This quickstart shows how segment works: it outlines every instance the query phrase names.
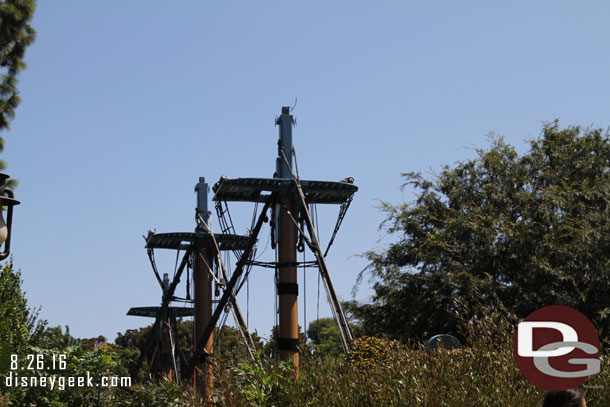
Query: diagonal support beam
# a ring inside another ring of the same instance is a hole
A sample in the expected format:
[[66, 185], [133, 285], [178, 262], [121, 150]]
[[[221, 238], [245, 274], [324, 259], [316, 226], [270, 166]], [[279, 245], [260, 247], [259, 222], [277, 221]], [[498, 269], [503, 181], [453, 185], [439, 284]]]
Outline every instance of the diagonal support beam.
[[266, 218], [266, 214], [276, 195], [273, 194], [268, 197], [255, 226], [250, 235], [248, 243], [240, 259], [237, 264], [234, 272], [224, 291], [222, 296], [213, 314], [211, 319], [194, 351], [194, 353], [189, 362], [187, 369], [187, 377], [191, 377], [196, 365], [201, 359], [204, 353], [204, 347], [211, 335], [225, 307], [234, 294], [233, 291], [243, 271], [245, 265], [256, 242], [263, 223]]
[[[310, 239], [305, 239], [308, 245], [313, 252], [318, 263], [319, 269], [326, 291], [329, 302], [338, 327], [339, 332], [344, 351], [349, 352], [350, 345], [353, 340], [353, 335], [349, 326], [348, 322], [337, 295], [329, 273], [324, 254], [321, 248], [305, 198], [300, 182], [291, 169], [291, 174], [296, 186], [305, 217], [305, 222], [309, 233]], [[286, 163], [289, 163], [283, 149], [279, 149]], [[291, 215], [291, 219], [295, 222], [297, 221]]]
[[147, 342], [143, 352], [141, 353], [136, 365], [130, 373], [132, 379], [135, 379], [146, 356], [149, 352], [155, 342], [154, 338], [159, 330], [161, 320], [163, 315], [166, 314], [168, 306], [172, 299], [175, 290], [180, 280], [180, 277], [184, 269], [188, 262], [188, 258], [191, 253], [191, 249], [187, 249], [174, 278], [168, 289], [164, 294], [161, 307], [156, 316], [155, 322], [147, 339]]

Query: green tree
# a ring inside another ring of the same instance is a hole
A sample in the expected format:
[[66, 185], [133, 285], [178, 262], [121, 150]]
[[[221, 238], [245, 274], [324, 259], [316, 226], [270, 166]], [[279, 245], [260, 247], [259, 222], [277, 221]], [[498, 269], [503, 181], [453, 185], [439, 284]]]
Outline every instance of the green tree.
[[[237, 328], [224, 325], [220, 331], [216, 326], [214, 333], [214, 358], [225, 367], [237, 365], [237, 363], [249, 360], [249, 355], [240, 332]], [[152, 328], [152, 325], [137, 329], [130, 329], [122, 333], [118, 333], [115, 342], [117, 348], [125, 358], [125, 364], [131, 368], [136, 365], [141, 352], [143, 352]], [[175, 338], [177, 346], [177, 355], [181, 366], [184, 370], [193, 354], [193, 338], [194, 326], [192, 321], [178, 319], [176, 325], [177, 337]], [[251, 333], [255, 346], [254, 352], [261, 352], [263, 348], [262, 339], [255, 333]], [[149, 366], [145, 363], [137, 377], [145, 377]], [[154, 348], [149, 350], [148, 360], [152, 359], [155, 352]], [[186, 375], [186, 370], [181, 373]]]
[[[225, 325], [220, 331], [216, 327], [215, 334], [214, 355], [218, 360], [226, 365], [236, 365], [240, 362], [243, 362], [250, 359], [250, 357], [240, 330], [234, 327]], [[251, 334], [255, 348], [251, 350], [254, 352], [261, 352], [263, 348], [263, 344], [261, 339], [256, 332]]]
[[37, 342], [37, 346], [47, 349], [64, 350], [71, 346], [76, 346], [79, 344], [79, 340], [71, 336], [69, 328], [66, 324], [65, 331], [59, 325], [55, 327], [48, 327], [42, 332], [38, 341]]
[[13, 264], [9, 261], [0, 271], [0, 345], [14, 352], [22, 351], [28, 345], [37, 344], [47, 322], [37, 319], [39, 310], [31, 310], [27, 305], [25, 294], [21, 289], [22, 280], [20, 271], [14, 271]]
[[464, 305], [475, 302], [498, 302], [521, 318], [542, 306], [556, 304], [572, 306], [587, 315], [606, 336], [610, 336], [610, 304], [607, 300], [610, 283], [610, 138], [607, 130], [575, 127], [560, 128], [557, 121], [544, 125], [540, 137], [529, 141], [529, 151], [521, 156], [499, 136], [491, 137], [490, 149], [478, 149], [476, 158], [445, 167], [440, 174], [427, 178], [418, 173], [404, 173], [405, 185], [416, 189], [416, 200], [398, 205], [381, 204], [388, 217], [380, 227], [397, 240], [383, 250], [366, 252], [375, 293], [370, 304], [353, 303], [348, 304], [348, 311], [363, 322], [366, 335], [384, 334], [390, 337], [404, 339], [412, 337], [423, 339], [438, 333], [457, 333], [455, 313]]
[[[279, 325], [274, 325], [272, 328], [270, 338], [264, 345], [262, 351], [264, 356], [274, 358], [279, 357], [278, 343], [277, 340], [279, 336]], [[308, 352], [307, 344], [307, 340], [305, 335], [302, 331], [300, 325], [298, 328], [298, 348], [300, 352]]]
[[[26, 49], [35, 39], [35, 30], [30, 26], [30, 22], [33, 17], [36, 5], [35, 0], [2, 0], [0, 4], [0, 131], [9, 129], [11, 120], [15, 115], [15, 110], [21, 102], [17, 88], [18, 81], [17, 76], [26, 66], [24, 59]], [[4, 147], [4, 140], [0, 136], [0, 153]], [[0, 170], [6, 167], [4, 162], [0, 161]]]
[[329, 356], [327, 355], [337, 356], [343, 352], [343, 348], [341, 342], [338, 330], [334, 319], [330, 318], [321, 318], [310, 323], [307, 330], [307, 336], [311, 341], [313, 349], [316, 355], [321, 356]]

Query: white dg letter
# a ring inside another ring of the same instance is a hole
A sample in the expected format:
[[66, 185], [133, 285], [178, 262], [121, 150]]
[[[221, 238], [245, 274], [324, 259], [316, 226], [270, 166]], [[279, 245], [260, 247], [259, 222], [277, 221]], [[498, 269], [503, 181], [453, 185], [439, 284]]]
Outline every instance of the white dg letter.
[[578, 342], [578, 333], [570, 326], [561, 322], [541, 321], [526, 321], [518, 324], [518, 354], [523, 357], [555, 357], [565, 355], [575, 349], [571, 346], [566, 346], [560, 347], [554, 350], [538, 351], [533, 351], [533, 332], [534, 328], [547, 328], [554, 329], [562, 333], [562, 342]]

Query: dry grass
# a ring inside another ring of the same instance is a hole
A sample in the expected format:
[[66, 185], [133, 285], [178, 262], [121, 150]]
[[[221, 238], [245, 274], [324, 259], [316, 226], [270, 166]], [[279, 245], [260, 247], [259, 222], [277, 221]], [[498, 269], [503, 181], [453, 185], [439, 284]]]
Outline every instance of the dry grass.
[[[259, 365], [247, 364], [230, 371], [218, 370], [217, 405], [304, 406], [420, 406], [443, 407], [486, 406], [503, 407], [540, 406], [544, 393], [525, 380], [513, 362], [512, 341], [516, 320], [504, 312], [482, 307], [477, 312], [478, 317], [465, 321], [463, 334], [468, 343], [463, 349], [427, 351], [420, 345], [413, 344], [406, 346], [397, 342], [376, 338], [361, 338], [356, 341], [351, 355], [334, 359], [305, 358], [301, 364], [299, 381], [286, 373], [290, 366], [273, 363]], [[610, 406], [610, 397], [602, 386], [610, 387], [610, 379], [605, 362], [608, 357], [603, 357], [602, 372], [588, 379], [584, 386], [589, 406]]]

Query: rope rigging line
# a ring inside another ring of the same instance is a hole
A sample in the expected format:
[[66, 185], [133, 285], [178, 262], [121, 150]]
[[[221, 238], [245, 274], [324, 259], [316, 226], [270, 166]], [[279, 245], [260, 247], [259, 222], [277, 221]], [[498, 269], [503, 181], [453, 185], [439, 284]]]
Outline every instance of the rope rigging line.
[[[217, 266], [220, 268], [222, 281], [220, 280], [212, 273], [212, 275], [218, 285], [225, 286], [230, 276], [222, 260], [221, 252], [214, 233], [211, 218], [210, 220], [210, 224], [208, 225], [201, 216], [202, 215], [198, 214], [197, 215], [200, 221], [204, 226], [205, 229], [209, 232], [215, 247], [216, 251], [215, 255], [216, 261]], [[202, 257], [200, 252], [200, 256], [206, 264], [211, 271], [211, 269], [206, 260]]]
[[[229, 233], [236, 234], [234, 226], [232, 220], [227, 202], [225, 201], [217, 201], [215, 206], [221, 229], [221, 232], [224, 234]], [[239, 250], [232, 250], [238, 262], [241, 258], [243, 252]], [[258, 202], [257, 202], [254, 209], [253, 214], [253, 222], [256, 220], [255, 216], [257, 212]], [[245, 275], [249, 275], [249, 269], [252, 265], [247, 264], [248, 268]], [[250, 232], [251, 232], [255, 224], [253, 223]], [[224, 202], [225, 210], [222, 205]], [[236, 295], [239, 291], [239, 288], [236, 292]], [[230, 279], [230, 274], [228, 276]]]
[[[194, 265], [194, 253], [189, 254], [189, 259], [187, 263], [187, 267], [192, 269], [192, 272], [190, 276], [191, 280], [190, 279], [191, 285], [191, 290], [189, 291], [189, 295], [192, 295], [193, 300], [192, 301], [192, 305], [193, 313], [190, 318], [191, 322], [191, 338], [193, 338], [193, 344], [194, 346], [195, 330], [194, 295], [194, 276], [195, 272]], [[185, 364], [186, 366], [186, 361]]]
[[148, 376], [150, 380], [151, 376], [151, 371], [154, 365], [157, 351], [158, 345], [155, 345], [155, 346], [152, 357], [150, 358], [151, 362], [148, 366], [147, 372], [147, 376]]
[[[246, 263], [251, 266], [255, 266], [265, 268], [271, 268], [275, 269], [278, 263], [274, 262], [249, 261]], [[318, 267], [317, 262], [313, 260], [309, 261], [303, 262], [295, 262], [285, 263], [281, 265], [288, 264], [293, 265], [297, 267], [316, 268]]]
[[154, 249], [148, 247], [147, 252], [148, 256], [154, 273], [157, 280], [164, 293], [166, 289], [165, 288], [159, 274], [154, 256]]
[[[349, 207], [353, 199], [353, 194], [346, 201], [341, 204], [339, 214], [335, 226], [333, 233], [326, 249], [324, 253], [324, 257], [326, 257], [333, 243], [341, 225]], [[316, 209], [316, 217], [317, 215], [317, 207]], [[319, 237], [319, 230], [318, 235]]]
[[[303, 266], [303, 300], [304, 306], [303, 304], [304, 322], [304, 332], [306, 335], [307, 331], [307, 291], [306, 286], [307, 288], [306, 281], [306, 269], [304, 265]], [[305, 264], [306, 254], [304, 250], [303, 253], [303, 264]]]
[[[236, 296], [241, 290], [241, 289], [246, 282], [249, 281], [249, 276], [251, 269], [252, 271], [252, 266], [253, 262], [246, 262], [247, 266], [248, 265], [244, 274], [241, 278], [242, 279], [237, 281], [239, 285], [235, 291]], [[253, 248], [250, 257], [254, 257], [256, 252], [256, 248]]]
[[292, 147], [292, 153], [294, 158], [296, 171], [296, 178], [300, 183], [300, 178], [299, 169], [296, 152], [294, 145]]
[[[226, 201], [217, 201], [215, 207], [219, 221], [220, 228], [222, 234], [231, 234], [236, 235], [236, 233], [230, 213], [228, 205]], [[242, 253], [240, 250], [234, 249], [232, 251], [238, 261], [241, 257]], [[223, 209], [223, 202], [224, 202], [225, 209]]]
[[258, 201], [256, 201], [254, 207], [251, 222], [250, 230], [252, 230], [254, 228], [256, 221], [256, 216], [258, 208]]
[[[317, 316], [316, 320], [319, 320], [320, 297], [320, 281], [321, 277], [320, 273], [318, 273], [317, 280]], [[317, 207], [315, 204], [311, 204], [311, 206], [313, 210], [314, 222], [315, 222], [316, 230], [319, 236], [319, 221]]]
[[320, 298], [320, 274], [318, 274], [317, 289], [317, 313], [316, 320], [319, 320]]
[[187, 263], [186, 273], [187, 271], [186, 286], [186, 299], [189, 301], [191, 301], [191, 297], [190, 288], [191, 278], [190, 267]]
[[225, 312], [223, 315], [219, 325], [218, 332], [217, 330], [218, 334], [214, 337], [214, 349], [219, 353], [221, 353], [221, 339], [222, 331], [225, 325], [228, 318], [228, 313]]
[[231, 270], [232, 270], [231, 266], [231, 262], [229, 253], [225, 251], [225, 256], [224, 263], [226, 266], [227, 274], [227, 276], [230, 280], [231, 274]]
[[271, 208], [271, 214], [269, 223], [270, 227], [270, 239], [271, 245], [270, 243], [271, 248], [275, 250], [277, 246], [277, 238], [276, 233], [277, 221], [276, 217], [277, 215], [277, 205], [273, 204]]
[[178, 371], [176, 362], [175, 347], [174, 339], [172, 333], [173, 332], [172, 325], [168, 322], [166, 321], [162, 322], [166, 325], [169, 333], [170, 345], [172, 359], [172, 363], [174, 370], [174, 377], [178, 382], [177, 374], [178, 376]]
[[205, 258], [201, 253], [202, 252], [198, 252], [198, 255], [199, 257], [203, 262], [208, 270], [210, 274], [214, 280], [218, 285], [222, 286], [223, 284], [217, 277], [214, 273], [213, 270], [212, 265], [211, 267]]
[[174, 278], [175, 277], [178, 265], [179, 256], [180, 252], [180, 250], [179, 248], [176, 252], [175, 266], [173, 274]]
[[[223, 232], [228, 231], [235, 234], [235, 231], [227, 202], [223, 201], [225, 205], [226, 209], [222, 209], [221, 201], [218, 201], [216, 205], [217, 214], [219, 217], [219, 222], [221, 225], [221, 229]], [[244, 283], [249, 276], [252, 266], [250, 260], [245, 264], [247, 265], [246, 272], [241, 277], [241, 282], [239, 279], [237, 284], [238, 288], [234, 293], [235, 297], [239, 293]], [[201, 221], [210, 232], [217, 247], [213, 229], [212, 221], [210, 219], [210, 227], [208, 228], [206, 224], [199, 215]], [[253, 231], [258, 205], [257, 201], [254, 208], [251, 227], [250, 231]], [[236, 250], [232, 250], [238, 261], [242, 258], [243, 252]], [[226, 272], [227, 268], [223, 266], [223, 272], [226, 281], [232, 276]], [[254, 259], [256, 252], [256, 248], [253, 248], [252, 252], [248, 259]], [[224, 215], [226, 213], [229, 219], [227, 220]], [[226, 260], [227, 258], [227, 264], [229, 258], [227, 253]]]
[[278, 256], [278, 248], [276, 244], [275, 251], [275, 260], [274, 265], [275, 263], [274, 278], [274, 285], [275, 293], [274, 300], [275, 298], [274, 307], [274, 324], [277, 329], [279, 329], [278, 322], [278, 293], [277, 286], [279, 279]]

